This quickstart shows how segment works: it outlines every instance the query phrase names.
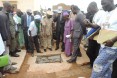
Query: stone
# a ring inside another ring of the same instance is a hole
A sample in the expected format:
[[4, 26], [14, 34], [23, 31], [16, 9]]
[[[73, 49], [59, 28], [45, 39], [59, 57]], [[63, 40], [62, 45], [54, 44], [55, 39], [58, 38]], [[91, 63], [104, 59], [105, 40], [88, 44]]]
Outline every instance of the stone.
[[36, 61], [37, 64], [39, 64], [42, 63], [40, 64], [45, 63], [57, 63], [55, 62], [61, 63], [62, 61], [61, 54], [55, 54], [51, 55], [45, 55], [37, 56]]

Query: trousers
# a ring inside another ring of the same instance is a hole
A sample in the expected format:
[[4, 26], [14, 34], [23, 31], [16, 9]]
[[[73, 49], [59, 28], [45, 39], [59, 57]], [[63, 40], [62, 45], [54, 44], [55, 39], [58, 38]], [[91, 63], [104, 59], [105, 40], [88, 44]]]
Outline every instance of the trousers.
[[93, 66], [93, 64], [98, 55], [100, 47], [100, 44], [96, 43], [98, 42], [94, 40], [90, 40], [89, 38], [88, 42], [89, 40], [88, 48], [86, 52], [86, 53], [90, 60], [90, 64], [92, 68]]
[[36, 51], [39, 52], [40, 50], [38, 38], [38, 36], [34, 36], [33, 38], [32, 36], [33, 42], [29, 37], [29, 45], [31, 53], [34, 53], [34, 46], [35, 44]]
[[117, 78], [117, 59], [116, 59], [113, 64], [113, 66], [112, 77], [110, 78]]
[[11, 44], [9, 48], [10, 52], [14, 52], [16, 48], [16, 38], [12, 39], [11, 38], [10, 42], [12, 45]]
[[20, 47], [19, 36], [19, 32], [16, 36], [16, 48], [18, 49], [22, 48]]
[[27, 30], [28, 32], [28, 28], [26, 28], [26, 30], [25, 28], [23, 32], [24, 34], [25, 47], [28, 52], [30, 48], [29, 45], [29, 40]]
[[80, 51], [80, 47], [81, 39], [79, 38], [73, 38], [73, 50], [74, 50], [71, 58], [76, 60], [78, 55], [82, 53]]
[[116, 48], [106, 47], [101, 47], [99, 53], [99, 54], [95, 61], [93, 66], [93, 70], [92, 73], [91, 78], [111, 78], [112, 70], [112, 66], [113, 62], [117, 59], [117, 48], [115, 49]]
[[61, 43], [62, 41], [62, 46], [61, 47], [63, 51], [65, 48], [64, 42], [63, 41], [64, 37], [64, 33], [60, 32], [56, 32], [56, 47], [59, 48], [60, 41]]
[[50, 35], [48, 36], [43, 38], [44, 42], [43, 41], [44, 47], [44, 49], [48, 48], [52, 48], [52, 36]]

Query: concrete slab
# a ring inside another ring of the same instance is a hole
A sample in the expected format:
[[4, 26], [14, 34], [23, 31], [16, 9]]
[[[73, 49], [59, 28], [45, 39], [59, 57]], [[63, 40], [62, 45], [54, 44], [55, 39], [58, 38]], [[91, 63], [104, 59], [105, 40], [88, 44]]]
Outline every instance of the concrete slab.
[[[35, 56], [34, 57], [30, 57], [28, 63], [30, 66], [27, 72], [39, 72], [41, 74], [49, 73], [58, 72], [66, 70], [69, 70], [71, 68], [72, 64], [67, 63], [66, 59], [67, 60], [71, 58], [70, 57], [66, 57], [64, 53], [65, 52], [61, 52], [60, 49], [56, 51], [55, 50], [51, 51], [47, 50], [49, 51], [41, 53], [36, 53], [35, 51]], [[51, 63], [41, 64], [37, 64], [35, 63], [36, 61], [37, 56], [41, 55], [40, 56], [46, 55], [44, 56], [49, 55], [53, 55], [54, 54], [61, 54], [61, 55], [63, 62], [61, 63]], [[82, 49], [81, 48], [82, 56], [83, 57], [78, 57], [77, 59], [77, 63], [76, 61], [77, 65], [83, 65], [85, 63], [89, 62], [89, 60], [87, 56], [85, 51]]]
[[37, 64], [46, 63], [58, 63], [56, 62], [61, 63], [62, 61], [61, 54], [53, 54], [51, 55], [41, 55], [37, 56], [36, 61]]
[[13, 66], [16, 67], [17, 67], [17, 71], [20, 71], [20, 69], [22, 65], [26, 55], [26, 51], [24, 50], [20, 51], [22, 52], [16, 53], [20, 55], [20, 57], [10, 57], [10, 58], [12, 62], [16, 62], [17, 64]]
[[[63, 60], [64, 58], [63, 62], [61, 63], [49, 63], [41, 64], [37, 64], [35, 63], [37, 56], [38, 55], [40, 54], [35, 54], [35, 56], [34, 57], [30, 57], [28, 63], [30, 66], [28, 72], [39, 72], [40, 74], [51, 73], [62, 71], [66, 70], [70, 70], [68, 69], [73, 65], [71, 64], [70, 64], [65, 61], [64, 60], [66, 59], [64, 55], [64, 53], [61, 53], [57, 52], [59, 53], [51, 52], [52, 53], [48, 52], [47, 51], [46, 55], [50, 55], [51, 53], [51, 55], [56, 54], [62, 54], [61, 58], [62, 57]], [[44, 53], [40, 55], [45, 55], [45, 53]]]

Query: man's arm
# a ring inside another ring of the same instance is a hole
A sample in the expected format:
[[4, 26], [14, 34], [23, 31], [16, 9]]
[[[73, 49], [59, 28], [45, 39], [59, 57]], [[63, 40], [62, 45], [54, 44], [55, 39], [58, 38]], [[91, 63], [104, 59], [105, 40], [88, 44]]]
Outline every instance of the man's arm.
[[79, 13], [76, 18], [76, 21], [80, 23], [83, 33], [84, 34], [86, 35], [87, 31], [86, 33], [86, 24], [84, 23], [84, 19], [86, 19], [85, 15], [84, 15], [81, 13]]
[[96, 24], [91, 23], [88, 19], [87, 20], [84, 14], [83, 16], [82, 12], [80, 15], [79, 13], [76, 17], [76, 21], [81, 22], [79, 23], [83, 26], [95, 28], [100, 27]]
[[103, 44], [105, 44], [105, 46], [112, 47], [117, 40], [117, 36], [113, 38], [104, 42]]
[[111, 40], [114, 42], [114, 44], [117, 40], [117, 36]]
[[24, 15], [22, 15], [21, 18], [21, 25], [24, 30]]
[[93, 27], [91, 28], [96, 28], [101, 27], [99, 25], [88, 22], [88, 26]]
[[32, 37], [31, 32], [31, 30], [29, 30], [29, 36]]

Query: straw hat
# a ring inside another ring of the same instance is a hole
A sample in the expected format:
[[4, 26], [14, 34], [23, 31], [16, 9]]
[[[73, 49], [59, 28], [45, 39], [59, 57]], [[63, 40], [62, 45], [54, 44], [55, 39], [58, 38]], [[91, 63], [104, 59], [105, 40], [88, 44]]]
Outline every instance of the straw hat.
[[53, 12], [51, 11], [47, 11], [48, 16], [49, 15], [53, 15]]

